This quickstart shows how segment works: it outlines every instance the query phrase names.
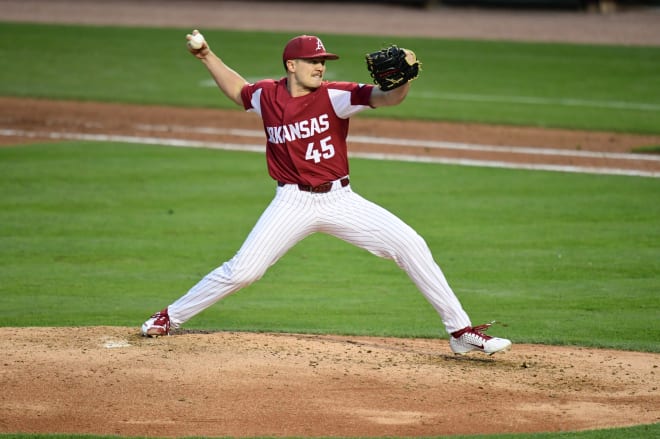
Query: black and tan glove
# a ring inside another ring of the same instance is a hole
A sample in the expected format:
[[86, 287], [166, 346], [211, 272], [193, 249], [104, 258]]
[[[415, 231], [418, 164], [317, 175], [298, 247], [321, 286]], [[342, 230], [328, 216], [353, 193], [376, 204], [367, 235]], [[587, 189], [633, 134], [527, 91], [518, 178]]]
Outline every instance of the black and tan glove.
[[366, 59], [367, 67], [372, 77], [375, 84], [378, 84], [381, 90], [386, 91], [397, 88], [418, 77], [420, 69], [420, 63], [417, 59], [415, 54], [411, 50], [400, 48], [393, 44], [392, 46], [367, 54]]

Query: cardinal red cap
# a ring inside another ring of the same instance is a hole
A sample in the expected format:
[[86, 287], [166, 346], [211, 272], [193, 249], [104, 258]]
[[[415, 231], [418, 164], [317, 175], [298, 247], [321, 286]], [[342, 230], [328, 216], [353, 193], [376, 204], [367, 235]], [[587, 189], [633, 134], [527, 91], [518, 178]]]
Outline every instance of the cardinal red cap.
[[301, 35], [290, 40], [284, 48], [283, 57], [284, 62], [291, 59], [301, 59], [322, 58], [332, 60], [340, 58], [335, 54], [327, 52], [319, 37], [307, 35]]

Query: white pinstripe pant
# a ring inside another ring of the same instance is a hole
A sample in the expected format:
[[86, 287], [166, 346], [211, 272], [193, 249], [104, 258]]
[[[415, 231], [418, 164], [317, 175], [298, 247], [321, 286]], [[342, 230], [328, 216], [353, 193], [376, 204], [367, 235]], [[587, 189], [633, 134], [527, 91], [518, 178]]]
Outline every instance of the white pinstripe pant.
[[208, 274], [184, 295], [167, 308], [173, 325], [178, 326], [223, 298], [260, 279], [268, 269], [292, 247], [306, 237], [315, 232], [327, 233], [381, 257], [394, 260], [409, 276], [440, 316], [448, 334], [472, 324], [434, 259], [425, 241], [413, 229], [387, 210], [365, 199], [351, 190], [350, 186], [343, 187], [336, 181], [331, 192], [325, 193], [312, 193], [300, 191], [295, 184], [278, 187], [275, 197], [264, 212], [240, 249], [233, 258]]

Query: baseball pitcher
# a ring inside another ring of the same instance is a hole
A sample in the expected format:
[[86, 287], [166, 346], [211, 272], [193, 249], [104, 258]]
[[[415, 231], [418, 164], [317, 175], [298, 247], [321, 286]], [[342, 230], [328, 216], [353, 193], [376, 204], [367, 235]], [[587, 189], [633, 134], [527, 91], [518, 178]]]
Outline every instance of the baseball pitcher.
[[266, 158], [268, 171], [275, 183], [275, 195], [236, 254], [207, 275], [176, 301], [150, 317], [141, 327], [144, 336], [166, 335], [221, 299], [256, 281], [292, 247], [310, 234], [320, 232], [334, 236], [383, 258], [391, 259], [406, 273], [437, 312], [450, 336], [450, 348], [456, 355], [476, 351], [492, 354], [510, 349], [510, 340], [484, 335], [490, 324], [474, 326], [435, 261], [424, 239], [394, 214], [352, 191], [346, 142], [350, 117], [360, 112], [401, 103], [408, 93], [411, 82], [419, 75], [420, 65], [413, 51], [393, 46], [367, 54], [366, 63], [374, 84], [325, 81], [326, 61], [338, 59], [338, 55], [328, 52], [318, 36], [302, 35], [291, 39], [284, 47], [282, 58], [285, 76], [279, 79], [265, 79], [250, 84], [214, 53], [197, 30], [186, 36], [189, 50], [207, 69], [221, 91], [233, 102], [262, 118], [266, 141]]

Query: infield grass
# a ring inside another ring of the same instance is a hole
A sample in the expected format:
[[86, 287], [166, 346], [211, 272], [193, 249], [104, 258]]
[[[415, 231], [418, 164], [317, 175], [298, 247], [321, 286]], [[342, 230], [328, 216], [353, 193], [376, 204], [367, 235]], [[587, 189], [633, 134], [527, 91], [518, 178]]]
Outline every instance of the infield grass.
[[[365, 53], [392, 43], [414, 49], [423, 63], [421, 73], [403, 106], [385, 108], [364, 116], [482, 122], [660, 134], [660, 47], [637, 47], [450, 40], [375, 36], [321, 35], [328, 49], [341, 55], [341, 60], [328, 62], [327, 79], [370, 82], [364, 63]], [[184, 37], [188, 29], [71, 26], [13, 23], [0, 23], [0, 59], [4, 60], [0, 74], [0, 95], [235, 108], [216, 88], [204, 67], [184, 49]], [[267, 77], [277, 78], [283, 75], [281, 60], [282, 47], [293, 34], [203, 29], [210, 46], [231, 66], [251, 81]]]
[[[0, 304], [1, 326], [138, 325], [145, 317], [179, 297], [209, 271], [234, 255], [274, 193], [274, 184], [266, 174], [262, 154], [105, 143], [64, 143], [0, 149]], [[475, 324], [497, 319], [502, 324], [493, 332], [520, 342], [570, 344], [660, 352], [658, 276], [660, 269], [660, 183], [658, 179], [473, 168], [430, 164], [353, 160], [353, 187], [361, 194], [393, 211], [423, 235]], [[393, 264], [326, 235], [314, 235], [297, 245], [257, 283], [195, 317], [186, 328], [429, 337], [446, 336], [436, 314], [403, 272]], [[398, 183], [382, 185], [383, 176]]]

